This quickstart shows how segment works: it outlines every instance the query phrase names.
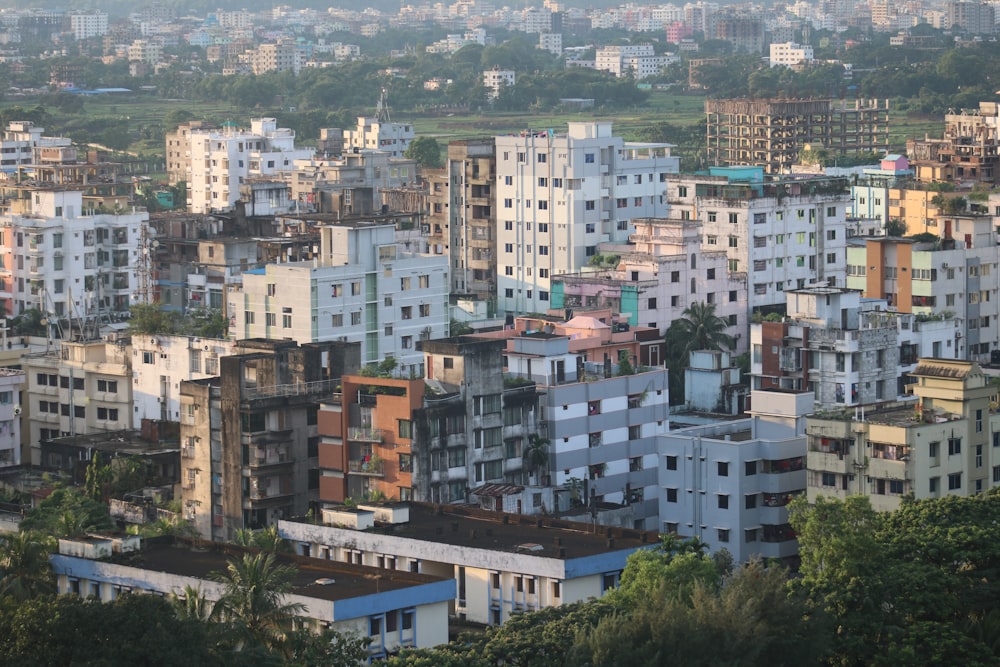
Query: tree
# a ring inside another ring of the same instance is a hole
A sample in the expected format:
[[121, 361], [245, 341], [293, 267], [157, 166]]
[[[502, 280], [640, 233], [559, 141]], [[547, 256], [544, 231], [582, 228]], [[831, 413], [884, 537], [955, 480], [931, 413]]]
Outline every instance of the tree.
[[683, 311], [683, 317], [671, 323], [670, 328], [675, 333], [667, 343], [684, 342], [684, 356], [685, 362], [689, 353], [696, 350], [732, 350], [735, 346], [735, 340], [725, 332], [729, 325], [727, 321], [717, 315], [715, 305], [703, 302], [694, 302]]
[[114, 525], [108, 512], [107, 506], [92, 499], [77, 489], [69, 488], [58, 488], [25, 516], [20, 525], [22, 531], [34, 530], [44, 534], [59, 537], [76, 536], [91, 531], [110, 530]]
[[256, 531], [248, 529], [238, 529], [234, 537], [234, 542], [240, 545], [254, 548], [275, 553], [292, 552], [292, 549], [288, 541], [282, 538], [279, 533], [276, 525], [273, 524], [265, 528]]
[[54, 547], [54, 539], [26, 530], [25, 532], [0, 534], [0, 596], [9, 595], [19, 600], [25, 600], [42, 594], [55, 592], [55, 584], [48, 558]]
[[528, 445], [524, 448], [523, 457], [525, 462], [531, 471], [536, 473], [540, 470], [543, 470], [548, 465], [550, 440], [533, 433], [528, 437]]
[[145, 334], [149, 335], [174, 333], [177, 323], [177, 318], [174, 313], [163, 310], [158, 302], [150, 304], [134, 304], [130, 306], [129, 334]]
[[[224, 585], [224, 591], [217, 604], [220, 608], [219, 617], [229, 623], [244, 640], [273, 649], [281, 645], [296, 613], [304, 609], [301, 604], [284, 602], [284, 598], [291, 590], [291, 580], [295, 573], [295, 567], [277, 564], [274, 553], [245, 554], [240, 560], [230, 559], [226, 573], [214, 573], [212, 579]], [[247, 643], [243, 642], [237, 648], [244, 648]]]
[[432, 137], [423, 136], [413, 139], [404, 154], [405, 157], [416, 160], [420, 167], [437, 168], [442, 166], [441, 149], [437, 140]]

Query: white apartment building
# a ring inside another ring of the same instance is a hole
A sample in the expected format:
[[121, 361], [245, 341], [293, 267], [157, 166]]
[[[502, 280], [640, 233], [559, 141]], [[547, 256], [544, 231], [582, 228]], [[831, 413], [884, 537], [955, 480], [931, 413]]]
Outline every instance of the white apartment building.
[[88, 12], [84, 13], [70, 13], [70, 27], [76, 40], [80, 41], [92, 38], [106, 35], [108, 31], [108, 14], [103, 12]]
[[563, 47], [562, 46], [563, 42], [561, 33], [544, 32], [539, 34], [539, 41], [538, 48], [545, 50], [557, 56], [562, 54]]
[[24, 388], [26, 377], [24, 370], [9, 368], [0, 368], [0, 469], [8, 467], [21, 465], [22, 461], [21, 423], [23, 411], [21, 393]]
[[632, 230], [632, 218], [661, 217], [667, 208], [663, 193], [668, 175], [679, 172], [679, 159], [670, 155], [671, 144], [633, 143], [612, 135], [611, 122], [570, 122], [565, 136], [543, 131], [496, 137], [497, 281], [499, 310], [514, 313], [543, 312], [550, 307], [551, 276], [578, 271], [596, 254], [599, 243], [626, 241]]
[[504, 88], [510, 88], [514, 86], [516, 81], [516, 73], [512, 70], [502, 70], [498, 68], [483, 71], [483, 85], [490, 91], [488, 95], [489, 99], [497, 99]]
[[136, 334], [131, 337], [132, 408], [130, 428], [137, 428], [143, 419], [170, 421], [178, 421], [180, 417], [180, 382], [219, 376], [219, 357], [234, 354], [235, 341], [172, 335], [161, 335]]
[[918, 359], [937, 352], [951, 356], [954, 352], [952, 341], [956, 333], [956, 320], [939, 315], [932, 318], [917, 318], [913, 314], [889, 312], [885, 299], [864, 299], [859, 291], [827, 286], [812, 286], [786, 291], [787, 313], [780, 321], [751, 324], [751, 371], [753, 388], [814, 392], [817, 406], [823, 409], [868, 404], [895, 399], [906, 394], [909, 373], [915, 369]]
[[762, 167], [712, 167], [709, 176], [681, 175], [668, 177], [666, 197], [670, 203], [670, 218], [700, 220], [703, 226], [705, 249], [727, 251], [730, 272], [746, 276], [749, 291], [747, 305], [750, 312], [765, 307], [784, 307], [784, 290], [804, 287], [815, 282], [843, 285], [846, 275], [846, 221], [851, 204], [847, 179], [808, 178], [785, 181], [765, 181]]
[[295, 43], [279, 41], [280, 42], [261, 44], [255, 49], [248, 51], [245, 56], [254, 73], [258, 75], [267, 72], [279, 72], [290, 71], [298, 75], [302, 67], [305, 59], [305, 53], [299, 49]]
[[171, 136], [176, 141], [188, 142], [177, 151], [184, 154], [187, 174], [188, 210], [194, 213], [206, 213], [231, 209], [240, 197], [240, 184], [248, 178], [274, 176], [283, 171], [291, 171], [295, 160], [309, 159], [312, 155], [312, 149], [295, 147], [295, 131], [288, 128], [278, 128], [275, 118], [252, 119], [250, 131], [230, 125], [219, 129], [192, 128], [185, 134]]
[[148, 220], [147, 212], [97, 213], [85, 208], [83, 193], [77, 190], [40, 188], [29, 191], [31, 198], [23, 200], [29, 208], [21, 213], [9, 213], [0, 217], [0, 299], [8, 304], [7, 313], [14, 315], [32, 307], [58, 317], [86, 318], [104, 314], [129, 312], [130, 302], [146, 302], [148, 295], [142, 290], [140, 271], [140, 252]]
[[31, 465], [50, 465], [41, 459], [40, 441], [56, 437], [131, 429], [132, 395], [131, 357], [125, 342], [94, 340], [79, 342], [63, 341], [47, 352], [26, 354], [21, 359], [27, 382], [24, 395], [27, 406]]
[[127, 52], [129, 62], [141, 62], [151, 65], [155, 65], [160, 62], [162, 55], [162, 47], [159, 42], [150, 40], [139, 39], [132, 42], [129, 46]]
[[417, 349], [416, 342], [446, 336], [449, 322], [448, 299], [447, 257], [406, 252], [396, 243], [394, 226], [374, 223], [351, 223], [321, 228], [321, 253], [317, 261], [274, 264], [244, 273], [242, 287], [233, 287], [228, 295], [228, 313], [230, 317], [230, 336], [236, 339], [255, 338], [288, 338], [299, 343], [338, 340], [362, 343], [362, 362], [375, 362], [392, 356], [400, 362], [402, 372], [422, 368], [423, 356]]
[[755, 556], [786, 559], [797, 555], [798, 543], [788, 521], [788, 502], [806, 493], [806, 415], [813, 411], [812, 392], [753, 391], [749, 418], [678, 429], [658, 438], [661, 532], [686, 537], [696, 537], [708, 544], [711, 550], [727, 549], [737, 562], [744, 562]]
[[808, 64], [814, 59], [813, 52], [813, 47], [810, 45], [802, 45], [792, 42], [786, 42], [784, 43], [771, 43], [769, 61], [770, 67], [792, 67], [797, 65]]
[[631, 75], [637, 79], [641, 79], [658, 74], [662, 68], [678, 60], [677, 56], [657, 56], [654, 51], [653, 44], [645, 44], [607, 46], [596, 49], [595, 62], [595, 69], [607, 71], [618, 77], [625, 77]]
[[344, 130], [344, 151], [365, 150], [374, 150], [391, 153], [392, 157], [402, 158], [411, 141], [415, 138], [415, 131], [411, 124], [390, 122], [386, 113], [383, 118], [359, 116], [357, 126], [355, 130]]
[[32, 121], [10, 121], [0, 136], [0, 167], [3, 171], [14, 170], [18, 166], [31, 164], [33, 160], [33, 151], [35, 147], [68, 147], [72, 144], [69, 138], [43, 136], [44, 128], [36, 127]]

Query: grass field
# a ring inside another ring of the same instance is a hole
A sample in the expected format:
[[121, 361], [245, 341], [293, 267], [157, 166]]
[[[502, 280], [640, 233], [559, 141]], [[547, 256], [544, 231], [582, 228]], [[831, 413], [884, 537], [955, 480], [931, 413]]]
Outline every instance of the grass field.
[[[703, 122], [703, 96], [660, 91], [652, 91], [644, 107], [610, 113], [599, 109], [576, 112], [530, 113], [511, 113], [495, 112], [461, 115], [423, 115], [398, 112], [394, 114], [394, 120], [412, 120], [418, 135], [435, 136], [442, 144], [454, 139], [464, 139], [518, 132], [525, 129], [565, 131], [568, 121], [608, 120], [614, 122], [614, 133], [628, 140], [639, 140], [642, 128], [665, 122], [682, 127]], [[223, 103], [203, 103], [180, 100], [163, 100], [142, 94], [88, 97], [85, 114], [95, 117], [128, 117], [130, 129], [134, 132], [144, 127], [160, 127], [166, 114], [176, 110], [188, 111], [196, 118], [218, 123], [232, 121], [247, 127], [252, 116], [281, 114], [280, 110], [257, 110], [253, 112]], [[944, 120], [931, 117], [900, 115], [890, 117], [890, 146], [892, 151], [903, 151], [907, 137], [941, 136]], [[145, 153], [164, 154], [163, 142], [138, 141], [131, 149]], [[0, 108], [18, 105], [29, 109], [41, 101], [24, 98], [0, 105]], [[52, 130], [58, 131], [61, 115], [53, 108]]]

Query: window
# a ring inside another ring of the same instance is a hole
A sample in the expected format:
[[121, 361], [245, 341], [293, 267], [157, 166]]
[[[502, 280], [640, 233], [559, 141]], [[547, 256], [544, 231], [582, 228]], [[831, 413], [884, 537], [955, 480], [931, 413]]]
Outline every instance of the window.
[[351, 283], [351, 294], [355, 296], [360, 295], [362, 289], [360, 281], [355, 281]]
[[97, 390], [100, 392], [117, 393], [117, 381], [99, 379], [97, 382]]
[[412, 319], [412, 306], [405, 306], [401, 308], [401, 319], [406, 320]]
[[595, 161], [595, 154], [593, 153], [586, 153], [584, 157], [585, 157], [585, 163], [590, 164], [594, 163]]
[[585, 210], [590, 211], [595, 210], [596, 206], [596, 201], [594, 200], [586, 200], [585, 203]]
[[418, 278], [418, 284], [419, 288], [424, 289], [429, 288], [429, 275], [420, 275]]
[[666, 488], [666, 498], [667, 502], [672, 503], [677, 503], [677, 488]]
[[540, 163], [546, 163], [547, 159], [547, 154], [543, 153], [538, 153], [536, 157], [537, 157], [537, 162]]
[[276, 326], [276, 314], [269, 312], [265, 314], [265, 322], [266, 326], [271, 327]]
[[97, 410], [97, 420], [118, 421], [118, 409], [114, 408], [98, 407]]
[[745, 476], [757, 475], [757, 460], [753, 461], [747, 461], [745, 464]]
[[752, 509], [756, 507], [757, 503], [757, 494], [749, 494], [745, 496], [745, 509]]
[[357, 326], [361, 325], [361, 318], [362, 314], [361, 311], [351, 312], [351, 326]]
[[408, 439], [412, 438], [412, 428], [411, 421], [406, 419], [398, 419], [398, 435], [400, 438], [404, 438]]
[[720, 476], [728, 476], [729, 467], [729, 463], [724, 461], [718, 461], [717, 464], [717, 474]]
[[728, 219], [730, 224], [738, 224], [739, 222], [739, 217], [737, 213], [733, 212], [732, 212], [728, 214]]
[[674, 455], [667, 455], [665, 458], [666, 470], [678, 470], [678, 457]]
[[709, 268], [708, 270], [707, 268], [706, 279], [709, 280], [714, 280], [716, 277], [716, 272], [714, 268]]
[[719, 494], [717, 497], [717, 504], [719, 509], [729, 509], [729, 494]]
[[[932, 494], [936, 494], [939, 490], [940, 477], [931, 477], [929, 480], [929, 492]], [[996, 467], [1000, 469], [1000, 466]]]
[[337, 313], [335, 314], [331, 314], [331, 327], [343, 327], [343, 313]]
[[537, 202], [539, 211], [540, 210], [547, 210], [548, 208], [548, 201], [546, 200], [538, 200]]
[[717, 529], [717, 533], [718, 541], [724, 543], [728, 543], [730, 538], [730, 529], [723, 529], [719, 528], [721, 529]]
[[962, 439], [953, 437], [948, 439], [948, 452], [949, 456], [961, 454], [961, 447]]
[[429, 317], [431, 313], [431, 309], [430, 304], [419, 304], [419, 313], [420, 317]]
[[959, 473], [948, 474], [948, 486], [949, 490], [957, 490], [961, 489], [962, 483], [962, 473]]

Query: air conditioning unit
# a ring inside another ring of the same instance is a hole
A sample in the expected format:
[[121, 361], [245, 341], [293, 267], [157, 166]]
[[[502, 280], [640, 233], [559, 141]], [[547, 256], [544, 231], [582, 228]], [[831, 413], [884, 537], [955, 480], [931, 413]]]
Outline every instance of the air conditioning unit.
[[158, 396], [157, 398], [157, 402], [162, 404], [163, 403], [166, 401], [166, 398], [162, 396]]
[[156, 338], [152, 338], [150, 341], [150, 344], [155, 346], [159, 344], [159, 342]]

